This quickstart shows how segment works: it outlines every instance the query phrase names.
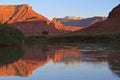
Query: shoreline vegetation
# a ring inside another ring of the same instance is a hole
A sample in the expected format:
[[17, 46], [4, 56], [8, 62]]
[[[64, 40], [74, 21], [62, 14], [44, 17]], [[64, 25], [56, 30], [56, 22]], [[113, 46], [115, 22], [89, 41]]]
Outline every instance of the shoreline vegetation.
[[[69, 34], [69, 29], [66, 29], [64, 25], [59, 22], [61, 21], [57, 21], [56, 18], [53, 18], [53, 20], [49, 20], [43, 16], [35, 13], [30, 6], [26, 5], [16, 5], [11, 8], [10, 11], [12, 11], [12, 13], [8, 14], [10, 13], [4, 14], [4, 13], [4, 11], [6, 12], [7, 9], [9, 9], [9, 5], [3, 6], [1, 6], [1, 8], [7, 8], [5, 9], [6, 10], [2, 9], [2, 11], [4, 15], [3, 19], [1, 17], [0, 30], [0, 47], [4, 47], [13, 46], [11, 47], [17, 46], [28, 43], [32, 44], [33, 43], [42, 43], [40, 44], [48, 43], [52, 44], [57, 43], [57, 44], [62, 43], [104, 43], [102, 44], [106, 43], [108, 44], [115, 43], [119, 44], [120, 42], [120, 29], [119, 25], [120, 15], [117, 13], [120, 13], [120, 3], [119, 5], [112, 9], [107, 18], [105, 21], [92, 24], [87, 29], [83, 30], [78, 30], [77, 32], [73, 32], [72, 34], [73, 29], [72, 31], [73, 28], [70, 28], [70, 32], [71, 31]], [[21, 15], [21, 11], [26, 12], [20, 16], [22, 17], [17, 19], [17, 17]], [[66, 33], [62, 35], [57, 35], [57, 33]], [[29, 35], [40, 35], [38, 36], [33, 36], [25, 37]], [[57, 36], [49, 35], [51, 33], [56, 35]], [[10, 26], [13, 25], [19, 26], [20, 27]], [[16, 9], [17, 9], [20, 8], [17, 12], [16, 14]], [[29, 8], [29, 10], [26, 10], [26, 8]], [[11, 23], [10, 25], [6, 23]], [[29, 16], [28, 13], [31, 13]], [[12, 10], [15, 9], [14, 11]], [[12, 16], [9, 15], [14, 15]], [[35, 16], [37, 17], [34, 17]], [[99, 33], [96, 33], [97, 32]]]
[[120, 43], [120, 33], [103, 34], [99, 34], [89, 35], [91, 34], [85, 35], [75, 35], [71, 34], [67, 35], [51, 36], [47, 34], [49, 33], [45, 32], [44, 32], [42, 36], [35, 36], [25, 37], [22, 31], [14, 27], [7, 24], [2, 24], [4, 25], [0, 25], [0, 47], [16, 46], [23, 44], [21, 43], [26, 43], [24, 44], [29, 43], [29, 44], [36, 43], [42, 43], [40, 44], [49, 43], [53, 44], [55, 43], [59, 44], [60, 43]]
[[22, 31], [17, 28], [13, 27], [15, 26], [8, 25], [6, 22], [5, 24], [1, 24], [0, 27], [0, 47], [7, 47], [11, 46], [9, 47], [13, 46], [11, 47], [17, 46], [22, 44], [25, 38], [25, 37]]
[[31, 36], [26, 38], [25, 41], [27, 43], [32, 43], [36, 42], [40, 43], [38, 42], [42, 43], [46, 42], [47, 43], [51, 43], [49, 42], [54, 43], [120, 43], [120, 33], [114, 33], [112, 34], [101, 34], [87, 35], [67, 35], [53, 36], [46, 35], [44, 36], [45, 35], [41, 36]]

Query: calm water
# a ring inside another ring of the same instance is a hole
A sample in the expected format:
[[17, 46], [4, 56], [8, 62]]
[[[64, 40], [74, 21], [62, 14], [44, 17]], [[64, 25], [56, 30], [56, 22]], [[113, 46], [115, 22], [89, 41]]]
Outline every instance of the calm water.
[[89, 44], [61, 44], [59, 45], [36, 45], [12, 48], [8, 48], [0, 49], [0, 80], [120, 80], [120, 47], [116, 45], [109, 45]]

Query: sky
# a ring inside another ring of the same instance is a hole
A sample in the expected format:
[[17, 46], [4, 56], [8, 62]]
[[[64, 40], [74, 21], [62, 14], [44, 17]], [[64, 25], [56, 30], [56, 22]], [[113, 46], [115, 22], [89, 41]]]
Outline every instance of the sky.
[[52, 19], [54, 17], [61, 18], [67, 16], [78, 16], [84, 18], [96, 16], [108, 16], [108, 14], [113, 8], [119, 4], [120, 4], [120, 0], [1, 0], [0, 3], [0, 5], [5, 5], [16, 4], [14, 5], [23, 4], [30, 4], [28, 5], [32, 6], [33, 10], [43, 15], [44, 16], [45, 16], [50, 19]]

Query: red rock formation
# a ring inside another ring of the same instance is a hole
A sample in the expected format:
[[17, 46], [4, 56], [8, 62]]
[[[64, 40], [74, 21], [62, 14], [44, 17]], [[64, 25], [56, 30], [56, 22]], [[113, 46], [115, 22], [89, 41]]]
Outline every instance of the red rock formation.
[[119, 18], [120, 20], [120, 4], [114, 8], [113, 9], [109, 14], [108, 18]]
[[72, 26], [65, 26], [64, 28], [65, 30], [74, 31], [80, 30], [84, 28], [84, 27]]
[[62, 24], [61, 24], [60, 20], [56, 20], [56, 18], [52, 18], [54, 19], [50, 22], [50, 26], [55, 26], [55, 28], [59, 30], [70, 31], [76, 31], [82, 29], [84, 27], [72, 26], [65, 26]]
[[120, 5], [116, 6], [118, 7], [113, 8], [113, 9], [109, 14], [108, 18], [104, 21], [103, 22], [99, 22], [88, 27], [78, 31], [73, 32], [73, 34], [94, 34], [107, 33], [111, 33], [109, 34], [114, 33], [120, 33]]
[[51, 21], [46, 18], [40, 14], [39, 14], [32, 10], [32, 7], [26, 4], [22, 4], [24, 5], [1, 5], [0, 8], [0, 23], [2, 23], [2, 24], [6, 22], [17, 27], [18, 28], [23, 31], [26, 36], [38, 35], [42, 35], [42, 32], [45, 31], [49, 32], [49, 35], [54, 35], [61, 34], [71, 31], [71, 29], [66, 29], [65, 30], [64, 25], [62, 25], [58, 20], [57, 22], [55, 18]]
[[26, 4], [22, 5], [1, 5], [0, 8], [0, 17], [1, 15], [0, 20], [1, 23], [7, 22], [10, 23], [20, 22], [24, 22], [25, 20], [25, 22], [30, 21], [40, 21], [38, 20], [43, 21], [50, 21], [48, 19], [41, 15], [33, 11], [31, 6], [30, 6]]
[[56, 18], [53, 18], [53, 20], [51, 22], [56, 28], [60, 30], [64, 30], [64, 25], [59, 22], [61, 21], [57, 21]]

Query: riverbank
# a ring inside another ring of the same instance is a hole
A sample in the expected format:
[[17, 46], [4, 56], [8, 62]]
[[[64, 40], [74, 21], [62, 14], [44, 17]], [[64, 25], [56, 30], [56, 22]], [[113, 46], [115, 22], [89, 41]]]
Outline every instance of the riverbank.
[[67, 35], [53, 36], [31, 36], [26, 38], [25, 41], [25, 42], [30, 43], [36, 42], [45, 43], [43, 42], [47, 43], [45, 42], [54, 43], [73, 43], [77, 42], [84, 43], [120, 43], [120, 33], [115, 33], [113, 34], [103, 34], [89, 35], [90, 34], [86, 35]]

